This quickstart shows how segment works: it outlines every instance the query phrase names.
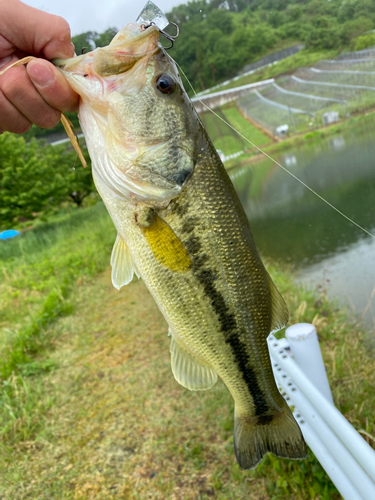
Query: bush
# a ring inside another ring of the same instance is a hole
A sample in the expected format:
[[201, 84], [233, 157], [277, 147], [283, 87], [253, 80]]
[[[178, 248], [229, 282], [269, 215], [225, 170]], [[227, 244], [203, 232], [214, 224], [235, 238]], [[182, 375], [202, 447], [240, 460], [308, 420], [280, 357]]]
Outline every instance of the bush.
[[[78, 162], [77, 170], [73, 170], [76, 163], [76, 153], [69, 148], [63, 147], [54, 147], [42, 144], [34, 139], [27, 143], [22, 137], [7, 133], [0, 135], [0, 187], [1, 191], [0, 204], [0, 227], [8, 228], [19, 222], [30, 220], [57, 208], [65, 201], [72, 201], [80, 206], [84, 198], [95, 189], [93, 183], [90, 167], [84, 170]], [[86, 150], [86, 160], [90, 161]]]
[[355, 46], [355, 50], [362, 50], [375, 45], [375, 33], [357, 37], [357, 41]]

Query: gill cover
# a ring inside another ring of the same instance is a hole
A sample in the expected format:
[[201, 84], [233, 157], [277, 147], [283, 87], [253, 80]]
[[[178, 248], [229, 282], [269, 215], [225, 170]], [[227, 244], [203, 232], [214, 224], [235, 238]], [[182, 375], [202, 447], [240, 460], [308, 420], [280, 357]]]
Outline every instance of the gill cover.
[[131, 23], [121, 30], [107, 47], [99, 48], [73, 59], [55, 61], [73, 88], [81, 97], [79, 117], [91, 157], [98, 190], [103, 183], [112, 196], [134, 202], [141, 201], [157, 208], [164, 206], [181, 192], [181, 187], [192, 172], [194, 165], [194, 142], [192, 122], [198, 120], [186, 96], [174, 62], [165, 52], [159, 42], [159, 31], [156, 26], [144, 27]]

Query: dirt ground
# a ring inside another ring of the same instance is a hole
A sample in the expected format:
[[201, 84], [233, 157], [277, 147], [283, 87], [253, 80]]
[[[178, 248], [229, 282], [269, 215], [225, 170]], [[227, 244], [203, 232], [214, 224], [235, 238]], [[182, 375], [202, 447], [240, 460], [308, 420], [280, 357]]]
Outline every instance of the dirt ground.
[[52, 329], [57, 340], [51, 358], [57, 362], [58, 368], [34, 382], [42, 385], [40, 404], [51, 403], [43, 424], [32, 440], [16, 444], [0, 462], [4, 478], [0, 498], [8, 500], [31, 499], [203, 499], [208, 498], [269, 499], [264, 478], [257, 478], [253, 472], [240, 472], [234, 457], [232, 437], [233, 402], [221, 381], [210, 391], [190, 392], [177, 384], [171, 371], [167, 325], [142, 281], [135, 281], [118, 292], [112, 287], [109, 269], [90, 283], [78, 287], [75, 294], [76, 306], [73, 314], [58, 321]]

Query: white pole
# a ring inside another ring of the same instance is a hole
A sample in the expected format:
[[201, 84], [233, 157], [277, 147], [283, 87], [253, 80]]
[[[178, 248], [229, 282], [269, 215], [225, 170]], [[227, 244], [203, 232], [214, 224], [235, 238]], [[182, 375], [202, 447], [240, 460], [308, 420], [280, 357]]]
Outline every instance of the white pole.
[[[297, 421], [300, 425], [302, 432], [304, 432], [306, 421], [322, 443], [318, 444], [306, 438], [308, 444], [324, 467], [325, 467], [321, 461], [321, 455], [324, 455], [324, 451], [330, 455], [332, 459], [341, 470], [341, 475], [336, 471], [335, 481], [331, 475], [330, 470], [325, 469], [341, 493], [342, 491], [342, 477], [347, 478], [358, 492], [364, 500], [375, 500], [375, 484], [348, 450], [324, 420], [317, 409], [313, 407], [309, 401], [288, 376], [286, 372], [282, 370], [277, 362], [273, 361], [272, 363], [275, 376], [278, 384], [287, 395], [287, 401], [289, 405], [297, 406], [301, 412], [294, 412]], [[319, 451], [319, 455], [314, 452], [316, 447]], [[350, 498], [344, 495], [345, 499]]]
[[327, 450], [321, 440], [308, 423], [304, 423], [301, 427], [302, 432], [306, 441], [316, 457], [333, 482], [340, 493], [345, 500], [364, 500], [362, 496], [357, 491], [349, 479], [345, 475], [332, 456]]
[[306, 323], [298, 323], [286, 329], [285, 335], [288, 341], [293, 354], [293, 357], [297, 364], [307, 377], [326, 398], [330, 402], [334, 404], [320, 348], [317, 334], [314, 325]]
[[307, 397], [314, 407], [319, 409], [320, 414], [370, 477], [375, 483], [375, 452], [358, 433], [345, 418], [320, 392], [306, 377], [291, 356], [287, 354], [285, 350], [279, 348], [277, 339], [271, 334], [268, 338], [269, 349], [272, 356], [281, 367], [288, 373], [289, 377], [293, 380], [303, 393]]

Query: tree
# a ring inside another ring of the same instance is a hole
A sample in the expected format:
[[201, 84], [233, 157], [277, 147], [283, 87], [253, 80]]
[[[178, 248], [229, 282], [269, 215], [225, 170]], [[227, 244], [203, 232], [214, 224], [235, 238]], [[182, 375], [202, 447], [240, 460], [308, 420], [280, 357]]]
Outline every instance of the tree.
[[302, 9], [299, 5], [295, 5], [289, 4], [287, 7], [285, 12], [287, 16], [288, 16], [294, 21], [295, 21], [301, 17], [302, 13]]
[[342, 36], [344, 43], [350, 43], [354, 39], [361, 35], [362, 35], [374, 28], [374, 22], [370, 18], [361, 17], [345, 22], [342, 28]]
[[72, 37], [72, 41], [75, 47], [75, 51], [77, 55], [81, 55], [84, 48], [86, 51], [90, 51], [96, 47], [95, 41], [98, 37], [99, 36], [97, 32], [93, 31], [89, 31]]
[[110, 27], [102, 33], [98, 35], [95, 39], [96, 48], [97, 47], [104, 47], [110, 44], [110, 43], [115, 36], [119, 30], [115, 27]]
[[273, 28], [277, 28], [285, 23], [285, 15], [281, 12], [274, 10], [269, 13], [267, 21]]
[[172, 11], [165, 14], [170, 22], [174, 22], [180, 26], [188, 22], [199, 23], [205, 18], [209, 11], [208, 3], [204, 0], [193, 0], [193, 1], [183, 4], [177, 6], [172, 9]]
[[89, 165], [88, 169], [83, 169], [79, 163], [74, 171], [76, 160], [76, 153], [68, 148], [45, 145], [33, 139], [28, 143], [21, 137], [6, 132], [0, 136], [0, 226], [7, 228], [22, 220], [30, 220], [57, 208], [65, 201], [71, 201], [81, 206], [83, 199], [95, 190], [92, 178], [89, 158], [86, 150], [84, 153]]
[[341, 22], [348, 21], [361, 16], [366, 17], [371, 16], [369, 17], [373, 18], [375, 10], [375, 6], [373, 0], [344, 0], [341, 5], [338, 12], [338, 20]]
[[21, 137], [9, 133], [5, 133], [0, 136], [0, 225], [4, 227], [11, 227], [13, 223], [21, 219], [33, 219], [41, 212], [50, 208], [56, 199], [60, 199], [66, 187], [64, 178], [53, 170], [58, 157], [51, 147], [48, 152], [39, 146], [35, 138], [28, 143]]
[[91, 167], [91, 161], [88, 152], [86, 148], [82, 148], [82, 151], [88, 166], [87, 168], [83, 168], [74, 150], [62, 147], [60, 151], [58, 163], [55, 166], [55, 172], [63, 177], [65, 181], [65, 188], [60, 201], [71, 201], [81, 208], [83, 200], [93, 192], [96, 190], [93, 181]]
[[233, 17], [232, 19], [233, 14], [228, 11], [224, 9], [214, 9], [207, 15], [207, 22], [211, 29], [217, 29], [221, 30], [225, 34], [230, 34], [233, 29]]
[[334, 18], [328, 17], [320, 16], [313, 19], [313, 25], [305, 39], [306, 47], [314, 50], [325, 49], [331, 49], [339, 47], [342, 42], [342, 27], [338, 24]]

